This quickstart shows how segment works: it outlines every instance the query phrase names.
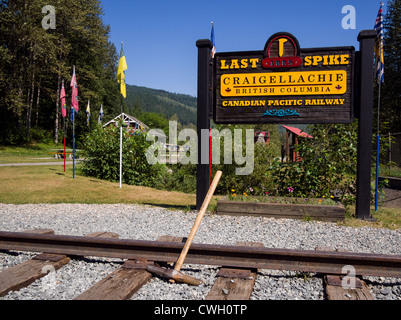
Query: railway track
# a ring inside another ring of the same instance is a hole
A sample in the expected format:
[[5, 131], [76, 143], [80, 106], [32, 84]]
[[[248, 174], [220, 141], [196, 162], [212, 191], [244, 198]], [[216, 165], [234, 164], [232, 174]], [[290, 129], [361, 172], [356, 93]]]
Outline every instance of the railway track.
[[[0, 232], [0, 250], [6, 253], [11, 251], [37, 253], [35, 257], [21, 264], [8, 268], [0, 272], [0, 296], [5, 296], [11, 291], [15, 291], [28, 286], [39, 278], [48, 277], [48, 270], [53, 271], [64, 267], [73, 259], [85, 257], [97, 257], [121, 259], [121, 266], [88, 289], [75, 297], [74, 300], [122, 300], [129, 299], [154, 277], [146, 269], [148, 264], [156, 264], [170, 268], [172, 262], [176, 261], [184, 245], [182, 238], [164, 236], [155, 241], [146, 241], [119, 239], [118, 235], [110, 233], [96, 233], [82, 237], [74, 236], [56, 235], [50, 230], [37, 230], [20, 233]], [[262, 244], [248, 243], [238, 243], [234, 246], [227, 246], [200, 244], [193, 244], [184, 263], [219, 267], [219, 270], [205, 300], [250, 300], [258, 275], [258, 270], [265, 269], [305, 272], [317, 274], [324, 279], [326, 300], [368, 300], [373, 298], [361, 276], [369, 276], [401, 278], [401, 256], [343, 252], [332, 251], [328, 248], [312, 251], [264, 248]]]

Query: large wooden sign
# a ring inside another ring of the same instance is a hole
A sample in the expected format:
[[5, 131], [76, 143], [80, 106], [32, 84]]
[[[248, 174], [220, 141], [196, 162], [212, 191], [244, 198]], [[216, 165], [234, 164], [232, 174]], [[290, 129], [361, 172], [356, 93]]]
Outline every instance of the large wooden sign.
[[216, 53], [214, 61], [214, 75], [213, 79], [214, 87], [213, 116], [214, 122], [219, 124], [228, 123], [246, 124], [269, 123], [300, 123], [304, 124], [313, 123], [349, 123], [353, 121], [353, 91], [355, 51], [354, 47], [301, 49], [297, 40], [294, 36], [288, 33], [277, 33], [268, 40], [263, 51], [240, 52], [230, 53]]
[[[356, 53], [353, 47], [300, 49], [298, 42], [290, 33], [279, 33], [269, 38], [263, 52], [218, 53], [213, 60], [214, 69], [211, 77], [211, 56], [212, 42], [207, 39], [197, 41], [198, 53], [198, 100], [197, 127], [199, 140], [198, 147], [197, 186], [196, 206], [200, 209], [208, 191], [209, 165], [202, 163], [203, 154], [210, 142], [210, 135], [202, 135], [203, 131], [209, 132], [211, 109], [215, 123], [347, 123], [353, 121], [354, 113], [358, 121], [358, 156], [356, 211], [358, 218], [370, 220], [371, 168], [372, 145], [373, 93], [373, 75], [374, 45], [377, 34], [376, 30], [362, 30], [358, 36], [360, 50]], [[212, 99], [211, 86], [214, 94]]]

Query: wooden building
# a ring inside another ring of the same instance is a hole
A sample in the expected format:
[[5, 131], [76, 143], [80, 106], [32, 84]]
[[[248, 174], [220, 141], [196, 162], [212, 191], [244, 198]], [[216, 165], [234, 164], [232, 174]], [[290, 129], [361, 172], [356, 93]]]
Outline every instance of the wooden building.
[[117, 126], [117, 125], [121, 119], [122, 119], [127, 126], [128, 131], [132, 132], [136, 132], [140, 131], [144, 132], [149, 130], [149, 127], [145, 124], [136, 118], [127, 114], [123, 113], [122, 113], [104, 125], [103, 127], [105, 127], [109, 126], [113, 124]]
[[295, 146], [298, 145], [299, 139], [299, 137], [304, 138], [308, 138], [313, 139], [313, 137], [299, 129], [299, 128], [287, 126], [282, 126], [286, 131], [286, 144], [283, 150], [281, 151], [285, 153], [284, 156], [282, 153], [282, 160], [285, 156], [287, 162], [296, 162], [301, 160], [298, 154], [295, 150]]

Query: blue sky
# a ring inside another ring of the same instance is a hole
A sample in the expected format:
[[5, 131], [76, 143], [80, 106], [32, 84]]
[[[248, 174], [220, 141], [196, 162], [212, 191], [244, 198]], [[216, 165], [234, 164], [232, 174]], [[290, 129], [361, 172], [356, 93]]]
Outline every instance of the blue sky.
[[[169, 0], [102, 0], [105, 23], [111, 26], [111, 40], [116, 46], [119, 53], [122, 40], [128, 67], [126, 78], [128, 84], [141, 86], [197, 96], [197, 49], [195, 44], [198, 39], [210, 39], [211, 21], [214, 22], [217, 52], [263, 50], [265, 43], [272, 34], [283, 31], [292, 33], [299, 40], [301, 48], [347, 46], [354, 46], [359, 51], [358, 35], [361, 30], [373, 29], [380, 4], [380, 0], [275, 0]], [[345, 5], [353, 5], [356, 11], [356, 29], [343, 29], [342, 21], [346, 14], [341, 13]], [[388, 0], [383, 0], [385, 13]]]

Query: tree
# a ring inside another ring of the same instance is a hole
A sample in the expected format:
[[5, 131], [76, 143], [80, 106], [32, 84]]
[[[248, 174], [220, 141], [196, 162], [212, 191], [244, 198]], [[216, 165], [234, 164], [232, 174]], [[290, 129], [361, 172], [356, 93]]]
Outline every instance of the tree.
[[[67, 104], [70, 99], [69, 83], [71, 79], [72, 69], [75, 64], [78, 81], [81, 110], [86, 104], [90, 99], [93, 113], [102, 103], [106, 114], [118, 113], [120, 109], [118, 86], [116, 80], [116, 74], [118, 57], [115, 46], [109, 42], [110, 27], [104, 24], [102, 8], [99, 0], [56, 0], [51, 2], [56, 10], [56, 29], [43, 29], [42, 24], [43, 17], [42, 8], [49, 3], [44, 0], [0, 0], [0, 94], [1, 98], [0, 103], [0, 143], [20, 143], [29, 140], [33, 117], [34, 123], [45, 130], [53, 131], [55, 140], [57, 143], [61, 124], [59, 93], [62, 79], [64, 80], [67, 93]], [[82, 116], [76, 120], [77, 136], [86, 130], [86, 117]]]
[[401, 80], [400, 76], [401, 68], [401, 0], [390, 0], [388, 4], [387, 13], [384, 22], [384, 82], [382, 85], [381, 98], [380, 121], [382, 123], [386, 123], [386, 127], [382, 126], [382, 129], [387, 132], [399, 132], [401, 127]]

